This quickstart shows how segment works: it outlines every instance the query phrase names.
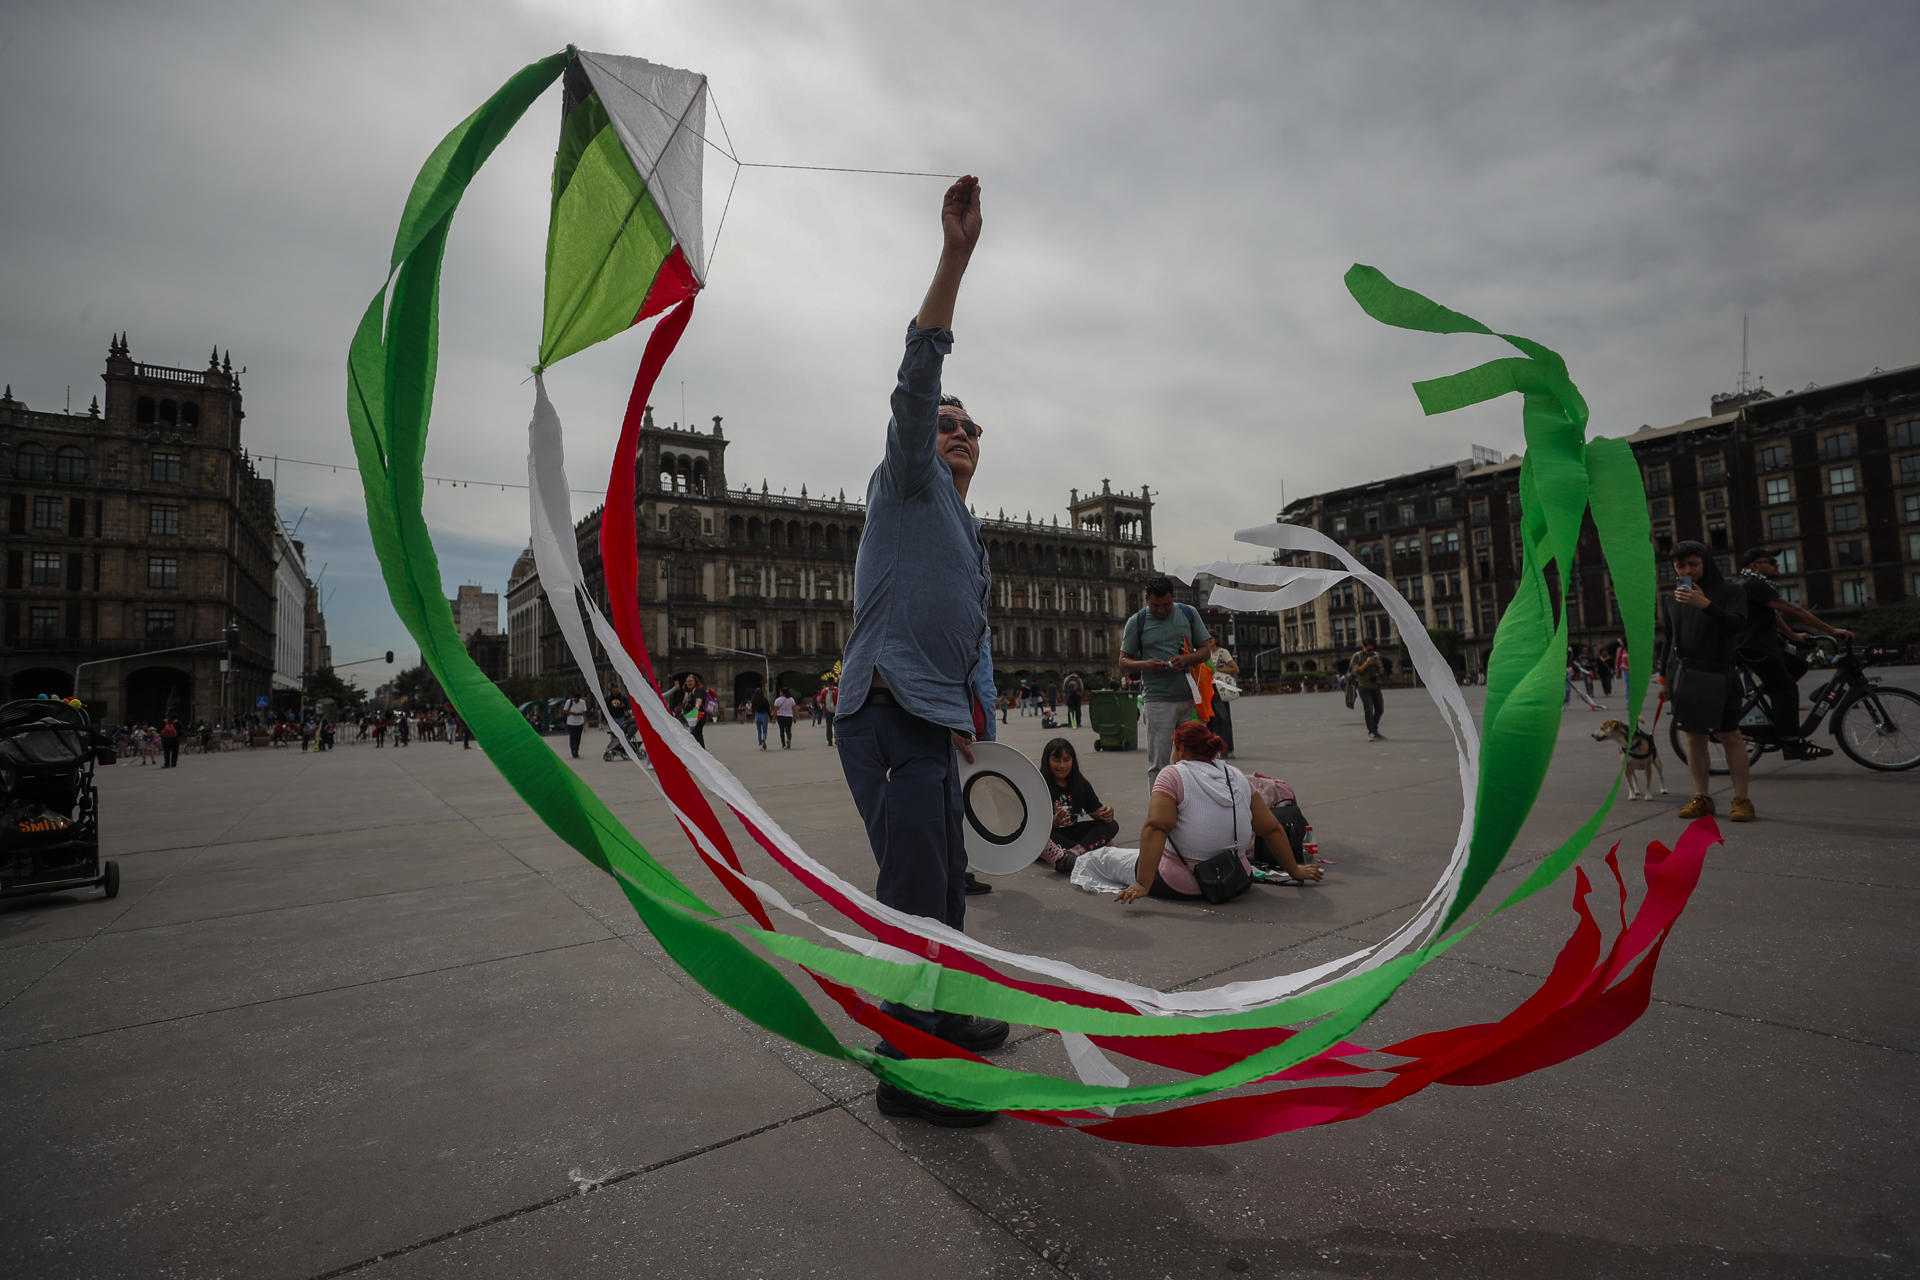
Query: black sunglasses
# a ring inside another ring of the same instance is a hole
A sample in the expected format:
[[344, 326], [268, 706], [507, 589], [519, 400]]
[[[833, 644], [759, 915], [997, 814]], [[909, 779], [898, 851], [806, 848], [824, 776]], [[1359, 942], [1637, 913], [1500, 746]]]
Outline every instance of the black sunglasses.
[[972, 438], [978, 439], [982, 433], [980, 426], [969, 418], [954, 415], [942, 415], [938, 418], [939, 428], [942, 433], [963, 430]]

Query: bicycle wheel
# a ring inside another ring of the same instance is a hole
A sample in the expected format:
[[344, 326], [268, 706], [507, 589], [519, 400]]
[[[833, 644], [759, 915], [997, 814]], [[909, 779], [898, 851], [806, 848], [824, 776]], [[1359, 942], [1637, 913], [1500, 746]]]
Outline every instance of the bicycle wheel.
[[1859, 765], [1879, 771], [1903, 771], [1920, 765], [1920, 695], [1902, 688], [1876, 687], [1852, 696], [1834, 712], [1834, 732], [1842, 750]]
[[[1725, 751], [1716, 734], [1708, 737], [1710, 772], [1713, 776], [1727, 776], [1728, 769]], [[1669, 719], [1670, 744], [1675, 756], [1684, 767], [1687, 763], [1686, 735], [1680, 731], [1676, 722]], [[1744, 736], [1743, 740], [1750, 765], [1758, 761], [1764, 750], [1764, 744], [1752, 736]], [[1756, 700], [1750, 699], [1746, 709], [1750, 714]]]

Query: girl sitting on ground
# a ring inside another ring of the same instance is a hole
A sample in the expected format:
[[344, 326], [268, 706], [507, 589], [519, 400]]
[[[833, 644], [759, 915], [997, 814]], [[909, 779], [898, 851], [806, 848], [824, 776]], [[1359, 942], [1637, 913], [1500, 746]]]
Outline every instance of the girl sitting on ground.
[[1039, 857], [1058, 872], [1070, 873], [1079, 855], [1088, 850], [1110, 845], [1120, 830], [1111, 806], [1103, 805], [1079, 768], [1075, 749], [1065, 737], [1049, 739], [1042, 751], [1043, 769], [1054, 811], [1050, 841]]

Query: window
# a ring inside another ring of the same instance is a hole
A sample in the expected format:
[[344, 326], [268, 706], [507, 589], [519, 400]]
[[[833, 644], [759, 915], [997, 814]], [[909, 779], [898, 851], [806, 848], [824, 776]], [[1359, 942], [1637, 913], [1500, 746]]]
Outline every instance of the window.
[[62, 500], [56, 497], [36, 496], [34, 502], [33, 527], [37, 529], [59, 529], [62, 523]]
[[1920, 494], [1908, 494], [1903, 499], [1903, 513], [1901, 518], [1903, 522], [1920, 522]]
[[1654, 518], [1664, 519], [1672, 517], [1672, 500], [1668, 498], [1654, 499], [1650, 504], [1650, 515]]
[[837, 648], [837, 628], [835, 623], [831, 621], [822, 621], [819, 625], [819, 649], [824, 652], [834, 652]]
[[1846, 605], [1865, 605], [1868, 601], [1867, 583], [1865, 578], [1855, 577], [1840, 580], [1841, 602]]
[[46, 449], [39, 444], [29, 443], [21, 445], [16, 451], [14, 474], [17, 479], [31, 481], [44, 481], [50, 478], [51, 469]]
[[1724, 510], [1726, 506], [1726, 495], [1724, 490], [1716, 489], [1705, 492], [1702, 499], [1703, 509], [1707, 511], [1717, 511]]
[[1370, 544], [1366, 544], [1359, 547], [1357, 553], [1358, 559], [1363, 563], [1372, 564], [1374, 559], [1374, 547]]
[[1894, 447], [1908, 447], [1920, 445], [1920, 418], [1914, 418], [1893, 424]]
[[75, 484], [84, 483], [86, 478], [86, 460], [84, 452], [76, 446], [64, 446], [57, 450], [54, 466], [54, 477], [57, 482]]
[[1398, 509], [1399, 522], [1403, 525], [1415, 523], [1415, 507], [1411, 504], [1401, 504]]
[[1834, 544], [1836, 564], [1843, 566], [1857, 566], [1865, 564], [1864, 541], [1859, 539], [1841, 539]]
[[798, 598], [799, 594], [797, 582], [792, 576], [782, 576], [776, 584], [776, 598], [789, 599]]
[[738, 623], [736, 632], [740, 646], [747, 649], [757, 649], [758, 645], [757, 628], [757, 619], [745, 619]]
[[676, 566], [673, 589], [674, 594], [684, 597], [699, 596], [699, 574], [697, 566], [689, 565]]
[[1792, 501], [1791, 483], [1788, 477], [1779, 477], [1766, 480], [1764, 486], [1764, 502], [1769, 505], [1786, 503]]
[[149, 535], [176, 535], [180, 533], [180, 521], [181, 509], [178, 505], [154, 504], [150, 506], [149, 519]]
[[1449, 552], [1459, 552], [1461, 544], [1458, 531], [1448, 531], [1446, 535], [1446, 550]]
[[1665, 463], [1648, 469], [1645, 474], [1645, 488], [1648, 493], [1657, 494], [1669, 492], [1671, 488], [1671, 483], [1669, 470]]
[[146, 613], [146, 637], [149, 648], [159, 645], [171, 644], [175, 636], [175, 611], [171, 609], [149, 609]]
[[1828, 492], [1832, 497], [1857, 492], [1856, 468], [1850, 465], [1832, 468], [1828, 473]]
[[1910, 561], [1920, 561], [1920, 533], [1909, 533], [1906, 542], [1907, 548], [1906, 559]]
[[1759, 468], [1763, 471], [1786, 469], [1789, 464], [1789, 451], [1785, 445], [1771, 445], [1762, 449], [1759, 456]]
[[177, 557], [150, 556], [148, 560], [148, 587], [156, 589], [172, 589], [178, 587], [179, 561]]
[[1790, 512], [1769, 515], [1767, 523], [1769, 539], [1774, 540], [1795, 537], [1795, 516]]
[[1396, 559], [1406, 556], [1408, 553], [1407, 540], [1403, 538], [1396, 538], [1392, 544], [1392, 554]]
[[1429, 545], [1429, 554], [1440, 555], [1446, 547], [1444, 535], [1436, 533], [1430, 536]]
[[1700, 461], [1700, 480], [1702, 484], [1716, 484], [1724, 482], [1725, 474], [1723, 456], [1715, 454], [1703, 457]]
[[1478, 576], [1483, 579], [1492, 577], [1492, 564], [1490, 556], [1482, 555], [1476, 557], [1476, 571]]
[[151, 455], [150, 480], [155, 483], [180, 483], [182, 479], [182, 457], [180, 453], [172, 451], [156, 451]]
[[38, 641], [53, 640], [59, 638], [59, 627], [60, 615], [58, 607], [48, 606], [33, 606], [28, 609], [29, 619], [29, 638]]
[[1828, 460], [1840, 460], [1854, 456], [1854, 442], [1851, 433], [1842, 432], [1824, 437], [1822, 441], [1822, 456]]
[[1790, 574], [1799, 572], [1800, 566], [1797, 549], [1793, 548], [1780, 549], [1777, 556], [1777, 563], [1782, 574]]
[[1900, 483], [1920, 483], [1920, 454], [1902, 456], [1898, 461]]
[[696, 629], [694, 624], [690, 622], [680, 622], [675, 624], [674, 647], [684, 652], [691, 652], [700, 649], [695, 633]]
[[49, 586], [57, 586], [60, 578], [61, 558], [58, 552], [36, 551], [31, 553], [31, 568], [30, 581], [32, 585]]
[[1774, 585], [1786, 603], [1798, 605], [1802, 603], [1802, 593], [1799, 584], [1778, 582]]
[[1481, 608], [1480, 613], [1480, 631], [1482, 635], [1491, 635], [1496, 630], [1495, 619], [1495, 611], [1490, 608]]
[[1862, 511], [1861, 504], [1857, 502], [1845, 502], [1835, 504], [1830, 512], [1831, 527], [1834, 531], [1841, 532], [1859, 530], [1862, 526]]
[[1479, 524], [1488, 521], [1490, 515], [1488, 502], [1484, 499], [1473, 501], [1471, 508], [1472, 519]]
[[1451, 496], [1442, 495], [1435, 499], [1435, 512], [1436, 518], [1450, 518], [1453, 513]]
[[1727, 522], [1723, 519], [1708, 522], [1707, 529], [1707, 543], [1714, 550], [1725, 550], [1730, 546]]
[[1474, 531], [1474, 539], [1476, 547], [1486, 547], [1490, 545], [1490, 530], [1483, 528], [1479, 528]]
[[1344, 539], [1347, 532], [1347, 522], [1345, 517], [1336, 517], [1333, 522], [1333, 537], [1337, 539]]

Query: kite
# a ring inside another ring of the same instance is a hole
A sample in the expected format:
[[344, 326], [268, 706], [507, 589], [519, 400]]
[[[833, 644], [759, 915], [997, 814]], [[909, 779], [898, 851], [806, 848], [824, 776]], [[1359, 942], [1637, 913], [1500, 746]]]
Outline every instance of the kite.
[[[542, 584], [570, 651], [605, 713], [595, 654], [602, 651], [631, 689], [655, 686], [639, 613], [633, 465], [646, 401], [706, 282], [701, 197], [709, 84], [695, 73], [569, 47], [520, 70], [434, 149], [408, 195], [388, 269], [349, 346], [348, 417], [367, 500], [369, 526], [392, 602], [448, 696], [509, 784], [556, 834], [614, 879], [662, 948], [711, 994], [761, 1027], [923, 1096], [1123, 1142], [1179, 1146], [1235, 1142], [1366, 1115], [1432, 1084], [1486, 1085], [1563, 1061], [1617, 1035], [1647, 1008], [1657, 959], [1719, 837], [1710, 819], [1695, 822], [1672, 847], [1650, 844], [1641, 865], [1646, 890], [1631, 918], [1616, 848], [1607, 854], [1620, 928], [1605, 950], [1587, 873], [1574, 867], [1614, 804], [1619, 778], [1584, 822], [1479, 922], [1462, 919], [1513, 847], [1553, 756], [1568, 629], [1559, 591], [1589, 517], [1616, 585], [1631, 661], [1628, 719], [1643, 705], [1649, 680], [1655, 592], [1649, 521], [1638, 470], [1624, 441], [1586, 438], [1587, 406], [1556, 352], [1444, 308], [1359, 265], [1347, 274], [1348, 289], [1369, 316], [1399, 328], [1498, 336], [1521, 353], [1414, 388], [1430, 415], [1517, 391], [1523, 398], [1522, 585], [1496, 631], [1481, 729], [1408, 603], [1337, 544], [1312, 530], [1279, 524], [1237, 533], [1250, 546], [1330, 558], [1344, 567], [1216, 563], [1215, 603], [1262, 612], [1294, 606], [1351, 579], [1373, 592], [1395, 618], [1457, 748], [1464, 809], [1453, 854], [1420, 911], [1382, 940], [1306, 971], [1197, 990], [1162, 991], [994, 944], [885, 907], [804, 852], [721, 763], [692, 746], [657, 698], [635, 698], [639, 734], [669, 808], [706, 867], [747, 918], [725, 918], [639, 844], [470, 660], [452, 619], [424, 512], [422, 467], [436, 371], [440, 271], [453, 216], [474, 174], [533, 102], [558, 79], [563, 84], [528, 456], [531, 543]], [[1415, 973], [1490, 919], [1556, 882], [1574, 869], [1573, 930], [1540, 989], [1503, 1018], [1370, 1048], [1349, 1038]], [[544, 377], [561, 359], [653, 319], [611, 466], [600, 538], [607, 611], [588, 592], [569, 502], [563, 435]], [[1073, 1077], [1003, 1068], [888, 1017], [880, 1000], [1035, 1025], [1058, 1035]], [[818, 920], [746, 868], [707, 796], [721, 800], [775, 865], [803, 885], [838, 920]], [[905, 1051], [897, 1060], [845, 1041], [800, 992], [803, 974], [855, 1023]], [[1178, 1079], [1135, 1084], [1116, 1057], [1171, 1070]]]

